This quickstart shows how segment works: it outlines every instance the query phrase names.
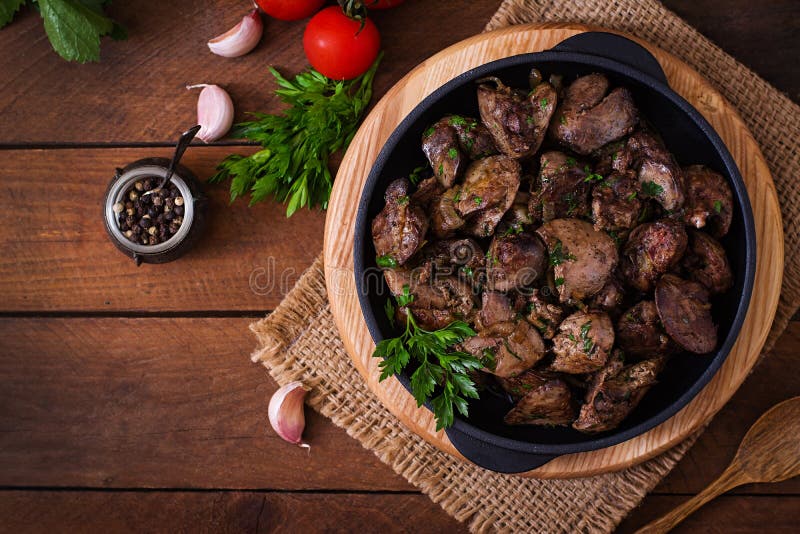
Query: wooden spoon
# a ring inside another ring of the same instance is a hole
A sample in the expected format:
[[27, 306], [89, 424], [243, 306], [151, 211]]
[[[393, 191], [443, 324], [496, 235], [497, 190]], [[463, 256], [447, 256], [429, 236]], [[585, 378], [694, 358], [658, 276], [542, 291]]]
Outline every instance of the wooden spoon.
[[749, 430], [741, 443], [734, 459], [720, 477], [691, 499], [660, 518], [641, 528], [637, 533], [666, 533], [708, 501], [733, 488], [748, 483], [778, 482], [800, 475], [800, 397], [795, 397], [778, 404], [763, 414]]

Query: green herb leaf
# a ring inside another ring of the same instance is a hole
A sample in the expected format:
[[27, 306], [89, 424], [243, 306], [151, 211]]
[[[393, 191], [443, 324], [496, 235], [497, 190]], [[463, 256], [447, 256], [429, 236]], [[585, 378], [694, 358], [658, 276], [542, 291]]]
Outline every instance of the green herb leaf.
[[465, 118], [459, 115], [453, 115], [449, 120], [450, 124], [454, 126], [464, 126], [468, 123], [467, 122]]
[[260, 143], [263, 149], [248, 157], [229, 155], [217, 167], [218, 171], [209, 181], [218, 182], [231, 178], [231, 201], [250, 192], [250, 205], [272, 196], [278, 201], [287, 204], [287, 218], [301, 207], [327, 207], [333, 180], [328, 164], [331, 155], [347, 148], [368, 105], [372, 94], [372, 83], [381, 55], [369, 70], [358, 78], [348, 81], [334, 81], [314, 70], [301, 73], [291, 80], [286, 79], [274, 69], [269, 68], [280, 88], [274, 92], [289, 106], [282, 115], [251, 113], [255, 120], [234, 125], [230, 137], [247, 139]]
[[546, 98], [541, 98], [539, 102], [540, 108], [543, 110], [547, 107], [548, 103], [548, 99]]
[[722, 202], [719, 200], [715, 200], [713, 204], [714, 211], [718, 214], [720, 214], [722, 210]]
[[549, 255], [549, 264], [552, 266], [556, 266], [560, 265], [566, 261], [578, 259], [575, 256], [563, 250], [563, 245], [560, 240], [556, 240], [552, 250]]
[[[379, 341], [373, 356], [383, 359], [379, 365], [381, 372], [380, 381], [400, 372], [413, 360], [418, 366], [411, 376], [411, 389], [418, 406], [422, 406], [425, 402], [431, 402], [438, 429], [447, 427], [453, 424], [454, 408], [464, 415], [468, 415], [468, 398], [479, 398], [478, 391], [469, 373], [483, 367], [483, 362], [470, 354], [452, 350], [452, 346], [475, 334], [471, 327], [463, 321], [456, 321], [441, 329], [434, 331], [427, 331], [418, 327], [411, 311], [407, 310], [406, 330], [400, 337]], [[398, 305], [403, 306], [409, 301], [408, 286], [404, 286], [403, 294], [397, 297]], [[441, 394], [433, 396], [438, 388]]]
[[458, 156], [458, 150], [455, 148], [450, 148], [448, 151], [448, 157], [451, 159], [456, 159]]
[[389, 321], [393, 329], [395, 326], [395, 317], [396, 309], [391, 299], [387, 299], [387, 300], [384, 306], [384, 310]]
[[571, 157], [567, 157], [566, 160], [565, 159], [567, 165], [571, 166], [575, 166], [577, 162], [575, 158]]
[[554, 281], [555, 286], [558, 287], [564, 284], [565, 280], [563, 277], [556, 277]]
[[410, 288], [408, 284], [403, 285], [403, 293], [396, 297], [397, 302], [400, 307], [406, 307], [414, 301], [414, 295], [410, 293]]
[[418, 185], [422, 178], [422, 174], [428, 167], [425, 165], [414, 168], [409, 175], [409, 181], [414, 185]]
[[378, 256], [376, 259], [376, 263], [379, 267], [386, 268], [396, 268], [398, 265], [397, 261], [390, 255], [386, 254], [387, 255]]
[[597, 182], [601, 181], [605, 178], [601, 175], [596, 173], [589, 173], [584, 180], [585, 183]]
[[474, 198], [474, 202], [476, 205], [480, 205], [481, 204], [483, 200], [482, 197], [478, 196], [475, 196]]
[[11, 22], [15, 14], [26, 1], [27, 0], [0, 0], [0, 28], [1, 28]]
[[[102, 13], [102, 2], [87, 0], [38, 0], [39, 11], [44, 23], [45, 31], [55, 51], [64, 59], [83, 63], [91, 61], [100, 61], [100, 36], [112, 34], [117, 27], [114, 22]], [[118, 29], [115, 34], [120, 34]]]
[[662, 186], [651, 181], [646, 181], [641, 184], [641, 191], [645, 196], [650, 197], [656, 197], [661, 194], [662, 194], [664, 190]]

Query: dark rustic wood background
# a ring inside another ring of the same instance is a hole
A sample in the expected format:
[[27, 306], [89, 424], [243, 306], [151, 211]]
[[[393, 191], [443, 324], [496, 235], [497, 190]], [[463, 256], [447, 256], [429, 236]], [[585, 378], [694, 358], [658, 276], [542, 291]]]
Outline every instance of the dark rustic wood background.
[[[209, 231], [198, 247], [178, 263], [137, 268], [114, 249], [101, 229], [100, 200], [115, 167], [145, 156], [169, 156], [176, 136], [195, 121], [196, 92], [185, 91], [185, 83], [215, 82], [230, 90], [241, 119], [245, 110], [278, 111], [268, 64], [292, 74], [304, 67], [301, 39], [304, 23], [267, 22], [262, 44], [250, 55], [232, 60], [210, 55], [204, 41], [238, 22], [249, 4], [243, 0], [222, 0], [211, 2], [115, 2], [109, 11], [128, 29], [130, 38], [122, 43], [104, 39], [100, 64], [78, 65], [64, 62], [51, 51], [37, 15], [28, 9], [0, 33], [0, 407], [0, 531], [137, 530], [271, 531], [275, 530], [462, 531], [466, 529], [325, 418], [309, 412], [306, 437], [313, 445], [310, 455], [281, 441], [268, 427], [265, 408], [276, 384], [247, 357], [256, 344], [246, 326], [273, 308], [322, 248], [323, 213], [303, 211], [287, 221], [283, 207], [269, 202], [250, 208], [240, 202], [229, 207], [224, 187], [209, 188], [213, 215]], [[773, 353], [757, 369], [672, 474], [667, 477], [620, 528], [628, 532], [700, 490], [724, 468], [749, 425], [770, 406], [800, 392], [797, 356], [800, 345], [800, 322], [792, 322]], [[795, 0], [669, 0], [665, 4], [796, 101], [800, 98], [800, 3]], [[374, 86], [378, 97], [421, 59], [481, 30], [499, 4], [498, 0], [409, 1], [402, 7], [375, 15], [386, 53]], [[800, 479], [779, 484], [741, 487], [697, 512], [678, 530], [735, 532], [796, 531], [800, 518]], [[183, 161], [201, 177], [209, 177], [216, 162], [232, 150], [250, 151], [227, 140], [220, 145], [191, 147]], [[249, 280], [268, 271], [284, 273], [283, 283], [253, 291]]]

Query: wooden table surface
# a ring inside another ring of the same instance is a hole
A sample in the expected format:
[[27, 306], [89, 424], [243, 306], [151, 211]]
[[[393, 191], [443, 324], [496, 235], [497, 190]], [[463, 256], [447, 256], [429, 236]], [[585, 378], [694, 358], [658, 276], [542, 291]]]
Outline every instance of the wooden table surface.
[[[169, 156], [176, 136], [195, 121], [196, 94], [184, 90], [185, 83], [215, 82], [229, 89], [242, 119], [244, 110], [278, 111], [268, 64], [292, 74], [305, 66], [301, 42], [303, 24], [267, 21], [263, 43], [250, 55], [232, 61], [209, 54], [204, 41], [234, 24], [248, 8], [244, 0], [222, 0], [211, 2], [115, 2], [109, 11], [128, 29], [130, 38], [124, 42], [103, 41], [101, 64], [76, 65], [64, 62], [51, 51], [37, 15], [27, 10], [0, 34], [0, 295], [0, 531], [128, 530], [287, 531], [465, 531], [462, 526], [325, 418], [309, 412], [306, 437], [314, 446], [310, 454], [281, 442], [266, 423], [266, 405], [276, 386], [262, 367], [249, 362], [255, 341], [246, 326], [272, 309], [321, 249], [324, 213], [303, 211], [287, 221], [282, 206], [267, 202], [248, 209], [245, 203], [228, 204], [224, 187], [210, 188], [212, 218], [208, 232], [195, 250], [173, 264], [137, 267], [115, 250], [105, 235], [99, 215], [102, 195], [115, 167], [149, 155]], [[749, 425], [770, 405], [800, 393], [796, 356], [800, 347], [800, 322], [792, 322], [771, 356], [764, 360], [683, 460], [620, 528], [628, 532], [700, 490], [723, 469]], [[800, 100], [800, 4], [795, 0], [770, 1], [670, 0], [666, 5], [795, 100]], [[409, 1], [398, 9], [376, 14], [386, 53], [374, 87], [379, 96], [418, 62], [446, 46], [480, 31], [499, 4], [498, 0]], [[779, 484], [741, 487], [698, 511], [679, 531], [796, 531], [800, 518], [800, 479]], [[231, 150], [251, 151], [227, 140], [219, 145], [191, 147], [183, 161], [203, 178], [209, 176], [217, 162]], [[269, 288], [250, 281], [270, 271], [285, 274], [280, 282]]]

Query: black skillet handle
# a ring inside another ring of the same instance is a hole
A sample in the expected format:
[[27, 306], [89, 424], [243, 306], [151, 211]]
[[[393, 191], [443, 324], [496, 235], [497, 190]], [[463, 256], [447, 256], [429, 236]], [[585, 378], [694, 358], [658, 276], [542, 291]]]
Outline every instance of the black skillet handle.
[[645, 48], [631, 40], [616, 34], [605, 32], [585, 32], [566, 39], [552, 48], [556, 51], [573, 52], [588, 54], [614, 60], [627, 65], [667, 85], [667, 79], [660, 65], [654, 56]]
[[450, 441], [460, 453], [474, 464], [489, 470], [505, 474], [526, 472], [541, 466], [558, 456], [555, 455], [538, 455], [506, 449], [502, 449], [495, 445], [491, 445], [476, 439], [458, 430], [454, 427], [449, 427], [445, 431]]

